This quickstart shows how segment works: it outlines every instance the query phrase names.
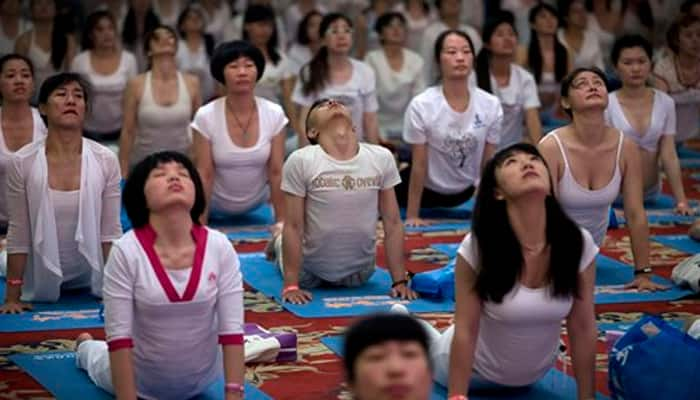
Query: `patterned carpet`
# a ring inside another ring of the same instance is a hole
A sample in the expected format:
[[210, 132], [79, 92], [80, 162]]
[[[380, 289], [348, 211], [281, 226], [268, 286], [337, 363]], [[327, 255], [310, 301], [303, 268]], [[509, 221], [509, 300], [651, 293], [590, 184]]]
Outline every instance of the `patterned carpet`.
[[[246, 320], [274, 331], [292, 331], [298, 334], [298, 361], [294, 363], [249, 365], [246, 377], [274, 399], [315, 399], [324, 400], [349, 399], [351, 395], [344, 390], [342, 368], [339, 358], [334, 355], [319, 341], [322, 336], [340, 334], [352, 320], [348, 318], [301, 319], [282, 309], [278, 304], [250, 290], [246, 290]], [[39, 384], [8, 361], [6, 357], [14, 353], [35, 353], [72, 348], [74, 339], [80, 331], [76, 330], [55, 331], [14, 334], [0, 334], [0, 399], [46, 399], [51, 397]], [[694, 299], [684, 301], [596, 305], [597, 318], [602, 322], [628, 322], [637, 320], [643, 313], [655, 313], [667, 318], [687, 318], [700, 315], [700, 300]], [[459, 243], [465, 233], [450, 231], [425, 234], [409, 234], [406, 241], [407, 267], [414, 272], [435, 268], [447, 262], [447, 257], [428, 248], [432, 243]], [[651, 242], [651, 261], [659, 275], [669, 277], [673, 266], [688, 255]], [[632, 262], [628, 232], [624, 228], [610, 231], [602, 253], [628, 263]], [[607, 394], [607, 356], [604, 342], [600, 339], [597, 360], [597, 387], [602, 393]], [[700, 200], [700, 181], [689, 177], [698, 170], [684, 170], [684, 181], [688, 196]], [[675, 234], [687, 232], [688, 226], [680, 224], [662, 225], [651, 225], [652, 234]], [[451, 314], [421, 314], [420, 316], [441, 329], [451, 322]], [[265, 245], [264, 241], [249, 243], [239, 243], [235, 245], [239, 252], [261, 251]], [[570, 358], [561, 359], [557, 367], [571, 374]], [[99, 329], [87, 330], [99, 339], [104, 337], [103, 331]], [[382, 263], [384, 258], [382, 245], [380, 240], [378, 259]], [[566, 342], [566, 330], [562, 328], [562, 337]]]

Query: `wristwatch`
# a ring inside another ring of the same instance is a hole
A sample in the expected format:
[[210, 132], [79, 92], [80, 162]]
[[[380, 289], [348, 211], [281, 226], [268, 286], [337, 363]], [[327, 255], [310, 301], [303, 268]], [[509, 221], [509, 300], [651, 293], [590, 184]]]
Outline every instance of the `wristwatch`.
[[652, 267], [649, 266], [638, 269], [635, 269], [634, 271], [634, 275], [649, 274], [653, 272], [653, 271]]

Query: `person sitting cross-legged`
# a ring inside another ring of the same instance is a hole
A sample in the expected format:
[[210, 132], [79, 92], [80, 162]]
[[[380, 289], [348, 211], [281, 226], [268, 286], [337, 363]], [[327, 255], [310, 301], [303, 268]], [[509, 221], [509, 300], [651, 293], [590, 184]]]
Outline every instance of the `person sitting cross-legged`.
[[381, 214], [385, 236], [387, 263], [393, 282], [390, 295], [412, 300], [417, 296], [408, 286], [403, 261], [403, 228], [393, 187], [401, 181], [393, 156], [387, 149], [376, 145], [358, 142], [349, 109], [336, 101], [322, 98], [314, 103], [306, 116], [306, 136], [313, 145], [302, 148], [292, 153], [283, 168], [281, 189], [285, 194], [285, 223], [281, 234], [274, 238], [271, 246], [284, 277], [283, 301], [302, 305], [311, 300], [311, 293], [305, 290], [325, 284], [337, 286], [355, 287], [363, 284], [374, 274], [377, 218]]

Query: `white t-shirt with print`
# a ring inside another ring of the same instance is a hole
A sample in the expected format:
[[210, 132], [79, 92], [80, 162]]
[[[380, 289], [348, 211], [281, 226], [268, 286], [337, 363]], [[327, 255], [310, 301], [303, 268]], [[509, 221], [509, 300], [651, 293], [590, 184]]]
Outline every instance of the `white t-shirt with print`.
[[[512, 386], [529, 385], [544, 376], [553, 365], [557, 354], [562, 320], [566, 318], [570, 312], [573, 304], [573, 296], [566, 298], [555, 298], [551, 296], [548, 286], [536, 288], [529, 288], [518, 282], [509, 293], [505, 295], [501, 303], [483, 302], [475, 351], [473, 368], [481, 376], [491, 382]], [[461, 244], [458, 253], [476, 271], [479, 267], [479, 254], [477, 242], [473, 235], [469, 232]], [[587, 230], [580, 228], [583, 239], [582, 255], [578, 267], [579, 273], [583, 272], [594, 260], [599, 250]]]
[[214, 181], [210, 203], [212, 209], [232, 214], [240, 214], [250, 210], [269, 198], [268, 177], [268, 162], [271, 150], [271, 143], [275, 136], [281, 132], [288, 122], [281, 106], [262, 98], [256, 97], [258, 120], [258, 141], [253, 147], [241, 148], [234, 144], [230, 137], [225, 114], [225, 96], [212, 101], [198, 110], [190, 126], [199, 132], [209, 141], [214, 165]]
[[411, 144], [425, 144], [427, 148], [427, 174], [424, 187], [443, 194], [453, 194], [461, 192], [471, 185], [478, 185], [481, 173], [481, 165], [485, 143], [499, 145], [502, 129], [503, 111], [498, 98], [478, 88], [471, 88], [468, 109], [462, 113], [454, 111], [444, 97], [442, 86], [432, 86], [414, 98], [407, 109], [404, 122], [403, 140]]
[[423, 73], [423, 59], [416, 53], [407, 49], [402, 49], [403, 55], [403, 62], [400, 70], [396, 71], [391, 68], [383, 50], [379, 49], [371, 51], [366, 55], [365, 62], [373, 68], [377, 78], [377, 94], [379, 106], [378, 118], [381, 130], [385, 135], [390, 137], [399, 136], [403, 126], [403, 120], [406, 109], [411, 99], [425, 89], [425, 83]]
[[[304, 94], [302, 88], [303, 84], [301, 79], [297, 79], [292, 97], [293, 102], [303, 107], [309, 107], [317, 100], [323, 98], [332, 98], [343, 104], [350, 109], [354, 127], [359, 139], [364, 138], [363, 125], [363, 114], [369, 112], [376, 112], [378, 108], [375, 77], [374, 71], [366, 63], [351, 58], [350, 61], [352, 65], [352, 75], [345, 83], [339, 84], [326, 83], [325, 87], [316, 93]], [[303, 69], [302, 74], [306, 73], [307, 69]]]
[[284, 165], [281, 189], [285, 192], [305, 199], [305, 219], [303, 241], [303, 268], [322, 279], [331, 282], [335, 282], [375, 264], [376, 231], [380, 190], [390, 189], [401, 182], [393, 155], [384, 147], [360, 142], [358, 154], [350, 160], [336, 160], [329, 156], [319, 145], [307, 146], [292, 153]]

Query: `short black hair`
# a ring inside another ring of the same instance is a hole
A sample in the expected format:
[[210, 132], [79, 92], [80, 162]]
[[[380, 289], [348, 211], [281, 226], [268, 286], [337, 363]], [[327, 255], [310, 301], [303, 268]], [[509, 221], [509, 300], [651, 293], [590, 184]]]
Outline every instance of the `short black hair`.
[[305, 133], [307, 138], [312, 145], [319, 143], [317, 139], [309, 137], [308, 133], [310, 129], [309, 124], [310, 126], [310, 117], [312, 113], [315, 109], [320, 107], [332, 100], [333, 99], [325, 97], [315, 100], [309, 108], [309, 110], [306, 115], [305, 122], [305, 127], [306, 131]]
[[412, 317], [408, 315], [394, 313], [378, 314], [359, 320], [349, 328], [345, 335], [343, 357], [348, 382], [354, 382], [355, 376], [355, 362], [364, 350], [371, 346], [394, 340], [406, 342], [418, 342], [424, 351], [428, 364], [432, 370], [432, 366], [429, 351], [428, 335], [422, 325]]
[[683, 14], [673, 22], [667, 31], [666, 38], [668, 47], [677, 55], [680, 50], [679, 43], [680, 31], [683, 29], [700, 22], [700, 19], [690, 14]]
[[614, 66], [618, 63], [621, 52], [625, 49], [639, 47], [644, 50], [650, 60], [652, 60], [653, 55], [653, 51], [651, 43], [641, 35], [637, 34], [627, 34], [618, 38], [614, 43], [611, 53], [611, 59]]
[[115, 34], [118, 34], [117, 24], [115, 19], [111, 12], [104, 10], [99, 10], [92, 13], [87, 17], [81, 40], [81, 46], [83, 50], [90, 50], [94, 49], [95, 45], [92, 36], [93, 31], [97, 25], [102, 19], [106, 19], [110, 21], [115, 30]]
[[87, 112], [90, 108], [91, 86], [87, 80], [80, 74], [69, 72], [62, 72], [49, 77], [43, 82], [39, 91], [38, 100], [38, 104], [46, 104], [52, 92], [53, 92], [60, 87], [73, 82], [77, 83], [83, 91], [83, 96]]
[[700, 5], [700, 0], [687, 0], [682, 3], [682, 4], [680, 8], [681, 13], [686, 14], [691, 12], [692, 8], [696, 5]]
[[15, 53], [9, 53], [0, 57], [0, 74], [4, 68], [6, 63], [13, 60], [19, 60], [25, 62], [28, 66], [32, 77], [34, 77], [34, 67], [32, 61], [27, 57], [23, 55]]
[[242, 37], [243, 40], [249, 40], [249, 35], [245, 25], [251, 23], [262, 22], [270, 24], [272, 29], [272, 33], [265, 45], [270, 61], [276, 66], [281, 59], [281, 57], [278, 51], [278, 34], [275, 14], [273, 9], [269, 6], [252, 4], [247, 7], [245, 11], [243, 20]]
[[257, 70], [257, 81], [262, 77], [265, 67], [265, 59], [261, 51], [249, 42], [242, 40], [236, 40], [225, 42], [216, 47], [210, 63], [210, 74], [220, 83], [225, 85], [225, 80], [223, 71], [228, 64], [238, 59], [243, 57], [251, 59], [255, 65]]
[[309, 22], [312, 17], [317, 16], [324, 17], [319, 11], [314, 9], [314, 10], [309, 11], [299, 23], [297, 31], [297, 37], [296, 39], [299, 44], [304, 45], [308, 45], [311, 41], [308, 35], [308, 26]]
[[193, 163], [188, 157], [181, 153], [173, 151], [164, 151], [155, 153], [149, 155], [136, 164], [131, 171], [126, 181], [122, 196], [122, 201], [127, 214], [134, 228], [139, 228], [148, 224], [150, 214], [147, 203], [144, 190], [146, 182], [152, 170], [163, 164], [173, 162], [177, 163], [186, 168], [193, 182], [195, 190], [195, 200], [192, 208], [190, 214], [193, 223], [199, 224], [199, 220], [206, 207], [206, 203], [203, 185], [199, 174]]
[[407, 25], [407, 21], [404, 15], [398, 12], [386, 12], [378, 17], [374, 25], [374, 29], [377, 34], [381, 35], [383, 29], [387, 26], [391, 24], [394, 20], [398, 20], [405, 28]]
[[[576, 77], [580, 74], [584, 72], [591, 72], [595, 74], [602, 79], [604, 84], [605, 84], [606, 90], [610, 91], [610, 86], [607, 77], [603, 71], [596, 67], [580, 67], [575, 69], [563, 78], [561, 82], [560, 95], [561, 99], [562, 98], [568, 97], [569, 92], [572, 84]], [[569, 108], [564, 108], [564, 110], [569, 117], [573, 117], [573, 113]]]

